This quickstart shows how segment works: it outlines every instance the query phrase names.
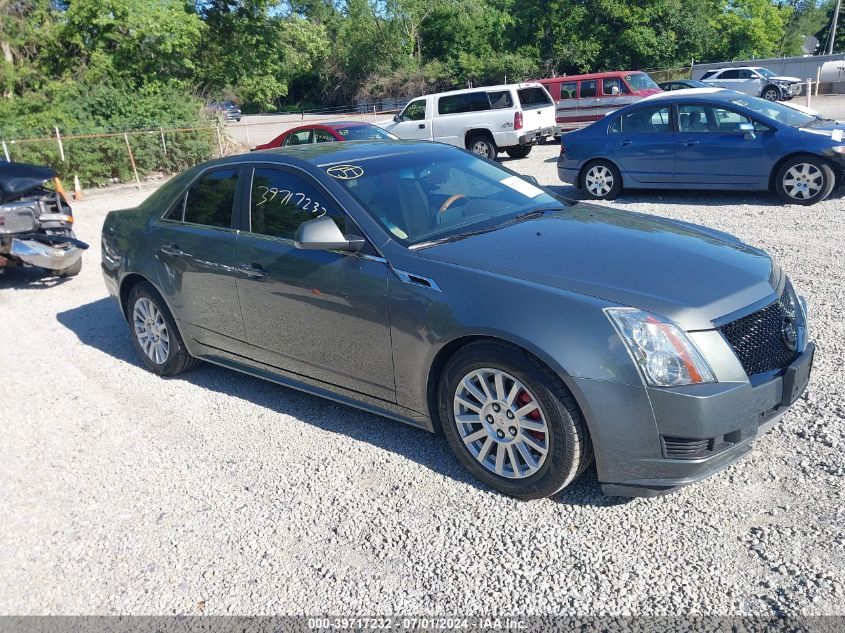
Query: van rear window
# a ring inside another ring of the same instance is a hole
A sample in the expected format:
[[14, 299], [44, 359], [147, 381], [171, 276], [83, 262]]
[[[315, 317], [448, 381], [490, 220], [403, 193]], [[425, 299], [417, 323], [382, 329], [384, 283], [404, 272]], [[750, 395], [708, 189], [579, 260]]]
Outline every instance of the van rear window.
[[537, 87], [531, 88], [524, 88], [517, 91], [520, 103], [523, 108], [543, 107], [553, 105], [553, 103], [547, 92], [544, 89]]

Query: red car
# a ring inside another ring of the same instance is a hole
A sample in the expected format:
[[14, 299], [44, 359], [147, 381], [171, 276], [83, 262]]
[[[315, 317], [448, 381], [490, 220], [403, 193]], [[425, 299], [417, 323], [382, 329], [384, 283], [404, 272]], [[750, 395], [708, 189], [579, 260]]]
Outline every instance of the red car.
[[377, 126], [357, 121], [347, 121], [345, 122], [328, 122], [320, 124], [310, 124], [294, 128], [283, 133], [267, 143], [255, 146], [255, 150], [260, 150], [306, 144], [353, 140], [383, 140], [396, 139], [397, 137]]

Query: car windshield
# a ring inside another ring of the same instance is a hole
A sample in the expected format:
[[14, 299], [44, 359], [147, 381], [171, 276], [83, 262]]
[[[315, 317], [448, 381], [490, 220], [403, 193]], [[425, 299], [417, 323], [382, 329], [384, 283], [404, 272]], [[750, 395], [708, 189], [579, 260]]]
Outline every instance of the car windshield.
[[532, 183], [488, 161], [452, 148], [434, 146], [421, 150], [417, 148], [400, 155], [394, 153], [324, 166], [329, 176], [335, 177], [362, 206], [388, 231], [404, 245], [421, 245], [425, 242], [456, 238], [468, 233], [490, 230], [525, 213], [540, 209], [563, 208], [564, 204]]
[[771, 102], [758, 97], [745, 96], [732, 99], [731, 103], [747, 108], [759, 114], [786, 125], [797, 127], [807, 125], [822, 120], [818, 117], [806, 114], [788, 106], [775, 102]]
[[765, 68], [757, 68], [753, 70], [755, 70], [761, 75], [767, 78], [778, 76], [774, 72]]
[[338, 127], [334, 129], [342, 136], [344, 140], [383, 140], [394, 139], [395, 137], [386, 131], [379, 127], [371, 125], [356, 125], [347, 127]]
[[639, 72], [641, 73], [633, 73], [624, 77], [626, 81], [634, 91], [638, 91], [650, 89], [659, 89], [659, 86], [645, 73]]

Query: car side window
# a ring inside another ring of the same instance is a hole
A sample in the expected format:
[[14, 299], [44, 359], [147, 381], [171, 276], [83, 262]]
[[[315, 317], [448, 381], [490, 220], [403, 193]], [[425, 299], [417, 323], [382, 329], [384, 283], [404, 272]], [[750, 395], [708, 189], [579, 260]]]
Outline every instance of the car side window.
[[666, 132], [670, 131], [670, 110], [669, 106], [661, 107], [657, 106], [635, 109], [619, 117], [614, 123], [614, 126], [618, 121], [619, 129], [610, 131], [620, 131], [626, 133], [653, 133]]
[[719, 75], [718, 79], [737, 79], [741, 76], [738, 70], [726, 70]]
[[207, 173], [198, 179], [188, 190], [184, 210], [184, 222], [222, 228], [230, 228], [239, 175], [239, 169], [222, 169]]
[[283, 146], [289, 146], [305, 144], [311, 144], [312, 132], [311, 130], [303, 130], [298, 132], [288, 135], [283, 144]]
[[631, 93], [627, 86], [627, 85], [623, 83], [621, 79], [617, 77], [610, 78], [606, 78], [602, 80], [603, 91], [603, 95], [610, 96], [620, 94], [626, 94]]
[[271, 237], [293, 240], [297, 229], [304, 222], [325, 215], [331, 216], [342, 232], [346, 232], [347, 224], [345, 215], [337, 209], [324, 192], [302, 176], [285, 170], [272, 168], [255, 168], [252, 180], [250, 210], [250, 232]]
[[503, 91], [493, 91], [487, 93], [492, 109], [505, 109], [513, 107], [513, 99], [510, 90], [505, 90]]
[[576, 98], [577, 82], [565, 82], [560, 85], [560, 99], [572, 99]]
[[335, 142], [337, 139], [329, 132], [325, 130], [320, 129], [316, 129], [314, 132], [314, 142], [317, 143]]
[[438, 114], [445, 115], [481, 111], [485, 111], [491, 109], [491, 105], [486, 92], [476, 92], [445, 96], [438, 99]]
[[419, 99], [408, 104], [400, 117], [400, 121], [415, 121], [424, 120], [426, 117], [426, 103], [425, 99]]
[[738, 124], [752, 122], [748, 117], [735, 111], [720, 107], [705, 105], [678, 105], [679, 128], [680, 132], [710, 132], [723, 133], [735, 131]]
[[597, 97], [597, 80], [590, 80], [588, 81], [582, 81], [580, 84], [580, 92], [579, 94], [580, 98]]

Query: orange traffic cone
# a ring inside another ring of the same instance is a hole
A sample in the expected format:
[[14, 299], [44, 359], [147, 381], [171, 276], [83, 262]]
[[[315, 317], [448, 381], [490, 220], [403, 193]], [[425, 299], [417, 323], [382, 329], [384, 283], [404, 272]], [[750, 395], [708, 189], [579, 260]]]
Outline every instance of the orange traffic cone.
[[74, 175], [74, 200], [79, 201], [83, 200], [84, 198], [81, 188], [79, 179], [77, 175]]
[[61, 196], [65, 203], [69, 203], [67, 195], [62, 185], [61, 181], [58, 177], [54, 177], [54, 185], [57, 192]]

